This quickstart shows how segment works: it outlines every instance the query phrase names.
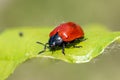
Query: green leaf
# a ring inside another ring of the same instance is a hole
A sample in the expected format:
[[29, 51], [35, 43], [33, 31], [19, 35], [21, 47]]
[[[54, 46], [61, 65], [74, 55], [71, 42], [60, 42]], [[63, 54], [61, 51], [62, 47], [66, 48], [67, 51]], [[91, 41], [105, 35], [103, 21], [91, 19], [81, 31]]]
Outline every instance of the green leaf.
[[99, 25], [95, 24], [93, 25], [88, 25], [88, 26], [84, 28], [85, 34], [85, 38], [87, 38], [88, 39], [84, 41], [77, 44], [78, 45], [83, 47], [81, 48], [72, 48], [74, 47], [65, 48], [65, 55], [62, 54], [61, 49], [54, 51], [53, 53], [47, 49], [43, 54], [39, 54], [38, 56], [39, 51], [43, 50], [44, 46], [41, 45], [36, 43], [38, 41], [45, 43], [48, 41], [49, 37], [49, 32], [54, 28], [50, 27], [27, 27], [10, 29], [3, 31], [0, 35], [0, 80], [3, 80], [7, 78], [14, 70], [18, 65], [28, 59], [35, 57], [41, 57], [57, 59], [62, 60], [66, 62], [73, 63], [83, 63], [88, 62], [95, 57], [101, 54], [108, 45], [119, 38], [120, 38], [120, 32], [112, 32], [107, 29], [102, 25]]

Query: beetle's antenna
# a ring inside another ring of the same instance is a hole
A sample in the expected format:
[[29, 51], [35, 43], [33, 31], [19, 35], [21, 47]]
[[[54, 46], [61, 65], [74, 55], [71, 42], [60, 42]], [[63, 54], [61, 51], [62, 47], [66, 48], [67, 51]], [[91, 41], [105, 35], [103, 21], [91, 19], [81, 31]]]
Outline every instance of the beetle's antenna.
[[37, 54], [40, 54], [46, 51], [46, 49], [48, 46], [46, 45], [49, 43], [44, 44], [44, 49]]
[[46, 45], [49, 43], [47, 43], [45, 44], [37, 41], [37, 42], [35, 43], [40, 44], [47, 47], [48, 48], [50, 47]]
[[44, 49], [37, 54], [40, 54], [46, 51], [47, 50], [45, 49], [50, 47], [48, 45], [47, 47], [48, 43], [44, 43], [46, 44], [39, 42], [35, 42], [44, 46]]
[[37, 41], [37, 42], [35, 43], [40, 44], [44, 46], [45, 46], [45, 44]]

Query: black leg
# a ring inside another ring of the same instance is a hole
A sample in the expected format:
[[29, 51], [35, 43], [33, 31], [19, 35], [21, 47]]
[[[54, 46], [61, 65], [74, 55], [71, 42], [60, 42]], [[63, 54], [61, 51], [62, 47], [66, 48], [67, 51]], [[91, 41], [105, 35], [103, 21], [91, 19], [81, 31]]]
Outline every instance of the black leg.
[[[75, 40], [81, 42], [87, 40], [87, 38], [79, 38], [81, 39], [77, 39]], [[81, 48], [83, 46], [79, 46], [73, 45], [74, 48]]]
[[65, 44], [63, 42], [62, 47], [62, 52], [65, 56]]
[[52, 55], [53, 54], [55, 50], [54, 46], [51, 50], [52, 51]]
[[83, 38], [78, 40], [80, 40], [80, 42], [87, 40], [89, 38]]
[[74, 48], [81, 48], [83, 46], [79, 46], [73, 45]]

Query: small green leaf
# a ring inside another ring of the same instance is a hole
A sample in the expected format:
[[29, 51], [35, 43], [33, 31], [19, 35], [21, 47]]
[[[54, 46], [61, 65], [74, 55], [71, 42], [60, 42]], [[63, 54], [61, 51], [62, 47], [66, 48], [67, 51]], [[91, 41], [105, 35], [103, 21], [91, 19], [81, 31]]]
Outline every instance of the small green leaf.
[[88, 39], [84, 41], [77, 44], [78, 45], [83, 47], [81, 48], [75, 48], [71, 47], [69, 48], [65, 48], [65, 55], [62, 54], [61, 49], [59, 50], [54, 51], [53, 53], [47, 49], [46, 52], [43, 53], [38, 55], [39, 51], [43, 50], [44, 46], [40, 45], [36, 43], [38, 41], [44, 43], [45, 43], [48, 41], [49, 37], [49, 32], [54, 28], [48, 27], [33, 27], [27, 27], [12, 29], [6, 30], [0, 34], [0, 80], [4, 80], [5, 79], [13, 72], [16, 67], [17, 66], [21, 63], [28, 59], [35, 57], [44, 57], [56, 59], [62, 60], [66, 62], [73, 63], [83, 63], [88, 62], [95, 57], [101, 54], [108, 45], [119, 38], [120, 38], [120, 32], [112, 32], [105, 28], [105, 27], [101, 25], [97, 25], [93, 24], [95, 25], [89, 25], [84, 29], [85, 33], [85, 38], [87, 38]]

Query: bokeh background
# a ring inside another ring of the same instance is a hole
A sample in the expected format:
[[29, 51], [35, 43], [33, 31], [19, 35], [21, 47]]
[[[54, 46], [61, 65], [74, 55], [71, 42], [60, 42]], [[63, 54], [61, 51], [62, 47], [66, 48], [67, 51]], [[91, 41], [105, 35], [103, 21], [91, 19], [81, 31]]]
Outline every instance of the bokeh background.
[[[84, 25], [93, 23], [97, 23], [105, 25], [110, 29], [114, 31], [120, 31], [120, 0], [0, 0], [0, 30], [7, 28], [16, 27], [33, 26], [55, 26], [63, 22], [70, 21], [72, 21], [82, 25], [84, 28]], [[43, 59], [37, 58], [30, 60], [27, 61], [18, 67], [15, 71], [7, 80], [120, 80], [120, 45], [116, 42], [107, 48], [103, 55], [100, 56], [93, 60], [89, 63], [81, 64], [70, 64], [60, 61], [53, 60], [49, 59]]]
[[82, 25], [92, 23], [98, 23], [105, 24], [105, 25], [117, 30], [119, 28], [120, 31], [119, 25], [120, 27], [120, 0], [33, 0], [0, 0], [0, 27], [9, 27], [26, 26], [51, 26], [60, 24], [61, 22], [72, 21]]

